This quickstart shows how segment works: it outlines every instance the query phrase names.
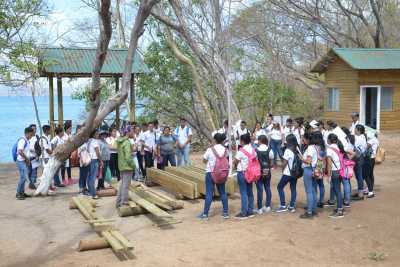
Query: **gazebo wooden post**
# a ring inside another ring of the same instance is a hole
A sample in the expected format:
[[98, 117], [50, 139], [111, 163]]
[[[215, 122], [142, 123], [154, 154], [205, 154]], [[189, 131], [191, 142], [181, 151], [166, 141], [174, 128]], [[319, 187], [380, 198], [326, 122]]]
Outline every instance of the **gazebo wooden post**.
[[63, 127], [63, 101], [62, 84], [62, 80], [61, 76], [57, 76], [57, 90], [58, 108], [58, 125], [59, 127]]
[[51, 130], [51, 135], [54, 136], [54, 91], [53, 78], [53, 74], [49, 74], [48, 78], [49, 82], [49, 122]]
[[135, 105], [135, 77], [133, 73], [131, 76], [131, 81], [130, 86], [131, 84], [130, 93], [130, 104], [129, 102], [130, 108], [130, 112], [129, 117], [132, 123], [133, 122], [134, 122], [136, 118], [135, 117], [136, 106]]
[[[115, 113], [115, 124], [117, 125], [115, 125], [118, 130], [120, 129], [120, 111], [119, 106], [116, 106]], [[118, 92], [119, 90], [119, 77], [117, 76], [115, 76], [115, 92]]]

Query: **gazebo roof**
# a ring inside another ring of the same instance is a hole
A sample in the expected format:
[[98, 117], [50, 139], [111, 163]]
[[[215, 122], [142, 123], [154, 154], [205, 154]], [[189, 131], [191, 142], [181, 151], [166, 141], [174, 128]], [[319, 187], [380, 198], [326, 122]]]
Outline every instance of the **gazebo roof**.
[[[91, 77], [93, 65], [96, 53], [96, 48], [54, 48], [46, 47], [39, 49], [39, 68], [41, 77], [46, 77], [50, 75], [66, 77]], [[102, 77], [117, 77], [122, 75], [127, 54], [127, 49], [109, 49], [101, 73]], [[136, 52], [132, 66], [132, 74], [143, 73], [148, 73], [148, 68], [144, 63], [142, 57]]]

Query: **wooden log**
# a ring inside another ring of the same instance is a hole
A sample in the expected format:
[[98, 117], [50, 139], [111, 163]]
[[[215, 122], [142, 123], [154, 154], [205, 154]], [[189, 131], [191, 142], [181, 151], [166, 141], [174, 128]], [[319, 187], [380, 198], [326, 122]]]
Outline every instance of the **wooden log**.
[[150, 202], [142, 198], [135, 193], [131, 191], [130, 190], [129, 195], [130, 199], [148, 211], [155, 216], [162, 219], [163, 218], [172, 218], [172, 215], [157, 207], [157, 206]]
[[82, 199], [77, 197], [73, 197], [72, 200], [73, 200], [75, 204], [78, 208], [81, 213], [85, 218], [85, 219], [90, 220], [95, 219], [93, 215], [89, 212], [81, 201]]
[[108, 188], [110, 189], [105, 189], [97, 191], [97, 195], [100, 197], [105, 197], [116, 196], [117, 194], [117, 190], [114, 188]]
[[169, 173], [177, 176], [182, 178], [196, 183], [197, 184], [198, 192], [203, 195], [207, 194], [206, 193], [205, 179], [200, 178], [201, 174], [199, 173], [194, 172], [188, 169], [179, 168], [175, 167], [166, 167], [165, 170]]
[[[69, 202], [69, 208], [72, 209], [78, 209], [78, 208], [74, 201], [73, 200], [72, 198]], [[90, 204], [91, 204], [93, 208], [95, 208], [97, 204], [96, 205], [96, 201], [89, 199], [91, 200], [88, 200]]]
[[182, 179], [175, 175], [170, 174], [164, 171], [161, 171], [150, 167], [147, 171], [147, 176], [151, 181], [164, 187], [174, 193], [182, 194], [184, 196], [190, 199], [198, 198], [198, 194], [197, 183]]
[[165, 199], [167, 201], [168, 205], [170, 205], [174, 210], [178, 209], [182, 209], [184, 207], [184, 203], [183, 201], [171, 198], [162, 193], [153, 190], [149, 190], [149, 193], [155, 196]]
[[150, 194], [144, 190], [139, 187], [131, 186], [130, 185], [130, 190], [134, 192], [139, 196], [152, 203], [165, 210], [167, 210], [169, 211], [174, 209], [164, 200], [156, 196], [154, 196]]
[[[129, 206], [124, 205], [124, 206], [119, 207], [117, 210], [118, 215], [121, 217], [125, 217], [138, 215], [148, 213], [146, 210], [139, 206], [135, 203], [131, 201]], [[130, 204], [133, 203], [132, 205]]]
[[103, 231], [99, 234], [101, 234], [101, 236], [105, 238], [110, 245], [114, 252], [118, 253], [125, 249], [124, 248], [122, 244], [108, 231]]
[[120, 241], [120, 242], [125, 248], [126, 249], [130, 250], [134, 248], [134, 247], [129, 240], [122, 235], [119, 231], [113, 230], [109, 232], [116, 238], [116, 239]]
[[98, 238], [90, 240], [80, 240], [78, 247], [78, 251], [82, 252], [83, 251], [93, 250], [100, 249], [109, 248], [110, 246], [110, 245], [105, 238], [101, 237], [103, 238]]

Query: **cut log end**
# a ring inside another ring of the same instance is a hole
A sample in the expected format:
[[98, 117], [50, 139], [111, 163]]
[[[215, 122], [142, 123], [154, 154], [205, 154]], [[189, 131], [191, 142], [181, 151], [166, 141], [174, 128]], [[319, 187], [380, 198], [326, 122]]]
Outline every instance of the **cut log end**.
[[95, 238], [97, 239], [89, 240], [81, 240], [79, 243], [78, 247], [78, 251], [82, 252], [83, 251], [93, 250], [100, 249], [109, 248], [110, 246], [108, 242], [107, 242], [105, 238]]

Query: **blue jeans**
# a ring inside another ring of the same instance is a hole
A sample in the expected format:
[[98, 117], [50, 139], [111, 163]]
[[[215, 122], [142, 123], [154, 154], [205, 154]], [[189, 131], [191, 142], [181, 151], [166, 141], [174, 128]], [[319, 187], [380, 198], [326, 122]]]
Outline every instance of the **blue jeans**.
[[322, 203], [324, 202], [325, 190], [324, 183], [323, 179], [316, 179], [315, 188], [316, 195], [318, 195], [318, 188], [319, 190], [319, 198], [318, 203]]
[[186, 144], [183, 149], [177, 148], [176, 149], [177, 162], [177, 166], [182, 166], [191, 164], [190, 163], [189, 156], [190, 148], [190, 144]]
[[176, 162], [175, 155], [174, 153], [167, 153], [169, 154], [164, 154], [160, 155], [162, 156], [162, 169], [164, 169], [167, 165], [168, 167], [168, 161], [171, 166], [176, 166]]
[[343, 205], [343, 197], [341, 191], [341, 178], [339, 172], [340, 171], [332, 171], [332, 174], [331, 179], [334, 196], [336, 197], [337, 201], [336, 200], [337, 207], [338, 209], [342, 209]]
[[89, 192], [92, 197], [96, 196], [96, 192], [95, 183], [98, 173], [99, 164], [99, 160], [97, 159], [92, 159], [90, 165], [90, 167], [88, 179], [87, 183]]
[[310, 167], [305, 167], [304, 169], [303, 178], [307, 201], [307, 212], [310, 214], [316, 211], [317, 205], [317, 198], [315, 188], [316, 181], [313, 177], [313, 169]]
[[17, 194], [24, 194], [25, 190], [25, 183], [28, 178], [28, 169], [26, 164], [25, 161], [18, 161], [17, 159], [16, 163], [19, 173], [19, 180], [17, 188]]
[[286, 206], [285, 196], [284, 189], [287, 184], [290, 183], [291, 196], [290, 205], [288, 206], [293, 207], [295, 207], [297, 194], [297, 188], [296, 190], [297, 183], [297, 179], [291, 176], [283, 175], [280, 180], [277, 186], [278, 194], [279, 192], [280, 204], [282, 206]]
[[86, 189], [86, 186], [89, 172], [90, 168], [90, 165], [87, 166], [79, 167], [79, 187], [81, 190]]
[[30, 184], [33, 185], [36, 183], [37, 175], [37, 168], [32, 168], [32, 166], [31, 164], [28, 168], [29, 180]]
[[225, 183], [219, 184], [215, 184], [213, 180], [210, 172], [207, 172], [205, 177], [206, 191], [205, 203], [204, 210], [203, 214], [207, 216], [208, 216], [209, 210], [212, 202], [214, 190], [214, 185], [216, 185], [218, 191], [222, 202], [223, 208], [223, 214], [228, 214], [228, 200], [227, 195], [225, 189]]
[[266, 175], [268, 176], [264, 176], [259, 179], [256, 184], [257, 192], [257, 205], [258, 209], [261, 209], [262, 207], [263, 193], [263, 188], [265, 189], [266, 195], [266, 202], [265, 206], [268, 207], [272, 206], [271, 205], [271, 197], [272, 197], [270, 185], [271, 179], [271, 175]]
[[364, 159], [362, 156], [356, 163], [355, 170], [355, 174], [357, 181], [357, 185], [359, 193], [360, 192], [362, 192], [364, 188], [363, 170], [364, 168]]
[[277, 163], [277, 158], [278, 156], [281, 157], [281, 146], [282, 142], [281, 140], [277, 140], [271, 139], [270, 144], [272, 150], [274, 155], [273, 164], [276, 165]]
[[254, 197], [252, 189], [252, 183], [248, 183], [245, 179], [244, 173], [243, 171], [239, 171], [238, 173], [237, 171], [237, 177], [240, 191], [241, 199], [241, 213], [244, 217], [248, 214], [253, 213], [254, 205]]
[[57, 186], [61, 185], [60, 177], [59, 176], [61, 166], [56, 172], [53, 178], [54, 180], [54, 185]]
[[344, 179], [342, 178], [343, 189], [344, 193], [344, 203], [348, 204], [350, 203], [351, 193], [351, 184], [350, 179]]

